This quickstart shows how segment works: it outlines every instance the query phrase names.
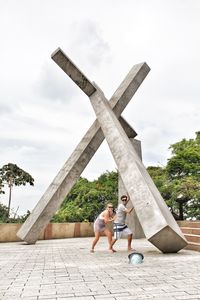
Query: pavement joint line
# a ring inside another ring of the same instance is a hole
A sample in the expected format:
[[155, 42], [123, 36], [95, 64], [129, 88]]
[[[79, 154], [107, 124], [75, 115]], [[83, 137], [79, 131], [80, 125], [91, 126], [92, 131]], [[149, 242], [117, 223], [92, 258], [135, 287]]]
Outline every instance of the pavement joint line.
[[[107, 239], [102, 237], [97, 245], [95, 255], [91, 255], [89, 251], [93, 238], [76, 238], [57, 240], [52, 240], [38, 241], [36, 245], [31, 247], [31, 252], [29, 246], [17, 243], [0, 243], [0, 268], [2, 272], [0, 278], [0, 300], [14, 299], [33, 300], [51, 299], [92, 300], [98, 299], [119, 300], [150, 299], [168, 300], [173, 299], [181, 300], [188, 299], [200, 299], [200, 267], [198, 262], [200, 261], [200, 253], [189, 250], [182, 250], [177, 254], [166, 255], [160, 252], [145, 239], [137, 240], [133, 241], [134, 247], [144, 254], [144, 262], [140, 265], [132, 265], [128, 264], [128, 253], [125, 251], [127, 240], [120, 240], [116, 243], [117, 255], [112, 255], [107, 252]], [[13, 255], [15, 251], [19, 255]]]

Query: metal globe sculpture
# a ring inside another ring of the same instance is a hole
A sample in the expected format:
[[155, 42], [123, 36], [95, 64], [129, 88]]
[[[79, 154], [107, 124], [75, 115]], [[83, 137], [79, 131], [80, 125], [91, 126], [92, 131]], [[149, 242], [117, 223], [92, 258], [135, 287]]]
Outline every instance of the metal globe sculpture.
[[143, 254], [136, 252], [134, 252], [128, 255], [129, 260], [129, 264], [141, 264], [143, 262], [144, 256]]

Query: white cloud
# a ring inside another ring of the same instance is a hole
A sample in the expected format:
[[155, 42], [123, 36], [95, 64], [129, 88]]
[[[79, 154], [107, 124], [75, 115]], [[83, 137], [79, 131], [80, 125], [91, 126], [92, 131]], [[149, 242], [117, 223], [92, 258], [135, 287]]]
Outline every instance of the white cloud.
[[[187, 1], [179, 0], [160, 1], [156, 0], [129, 0], [125, 1], [117, 0], [99, 1], [45, 0], [41, 1], [7, 0], [0, 3], [0, 32], [1, 38], [0, 61], [0, 79], [1, 83], [0, 98], [0, 144], [1, 148], [0, 165], [10, 162], [16, 163], [35, 178], [35, 187], [14, 188], [12, 207], [16, 209], [19, 205], [19, 212], [23, 213], [28, 209], [32, 209], [76, 146], [95, 118], [89, 99], [82, 92], [53, 61], [50, 56], [59, 46], [69, 56], [91, 81], [95, 81], [109, 99], [134, 64], [144, 61], [151, 67], [151, 71], [123, 114], [138, 133], [138, 139], [141, 139], [143, 148], [143, 158], [145, 165], [154, 164], [165, 164], [169, 155], [168, 146], [184, 138], [193, 138], [195, 131], [199, 130], [200, 101], [199, 96], [200, 37], [199, 32], [200, 21], [199, 16], [200, 4], [198, 0]], [[89, 179], [96, 178], [105, 170], [115, 169], [115, 164], [105, 142], [82, 175]], [[1, 201], [7, 201], [6, 195]]]

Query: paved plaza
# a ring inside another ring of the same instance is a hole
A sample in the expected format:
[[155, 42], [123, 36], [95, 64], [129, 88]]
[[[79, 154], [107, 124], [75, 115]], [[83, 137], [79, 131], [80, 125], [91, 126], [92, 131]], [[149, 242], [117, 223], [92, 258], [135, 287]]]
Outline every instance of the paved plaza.
[[49, 299], [105, 300], [103, 299], [116, 300], [149, 299], [200, 299], [200, 253], [194, 251], [182, 250], [177, 254], [162, 254], [152, 245], [146, 239], [134, 240], [134, 248], [144, 254], [144, 263], [137, 265], [130, 265], [128, 262], [128, 254], [125, 250], [127, 244], [127, 240], [121, 240], [116, 243], [116, 253], [111, 253], [107, 251], [107, 241], [105, 237], [102, 237], [97, 245], [95, 253], [90, 253], [89, 250], [92, 242], [92, 238], [71, 238], [67, 239], [39, 241], [34, 245], [27, 245], [20, 242], [0, 244], [0, 299], [28, 299], [32, 300]]

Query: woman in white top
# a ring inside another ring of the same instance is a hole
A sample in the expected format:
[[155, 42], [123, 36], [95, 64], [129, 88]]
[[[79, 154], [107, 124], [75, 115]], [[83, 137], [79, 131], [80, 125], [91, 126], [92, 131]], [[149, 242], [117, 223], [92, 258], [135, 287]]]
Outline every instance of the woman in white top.
[[108, 203], [106, 209], [102, 212], [101, 212], [97, 218], [94, 223], [94, 229], [95, 237], [93, 241], [91, 251], [89, 252], [94, 252], [94, 249], [100, 237], [100, 234], [103, 233], [107, 236], [109, 245], [109, 250], [113, 252], [117, 252], [112, 248], [112, 233], [107, 227], [106, 229], [106, 224], [113, 221], [115, 215], [113, 210], [114, 208], [112, 203]]

